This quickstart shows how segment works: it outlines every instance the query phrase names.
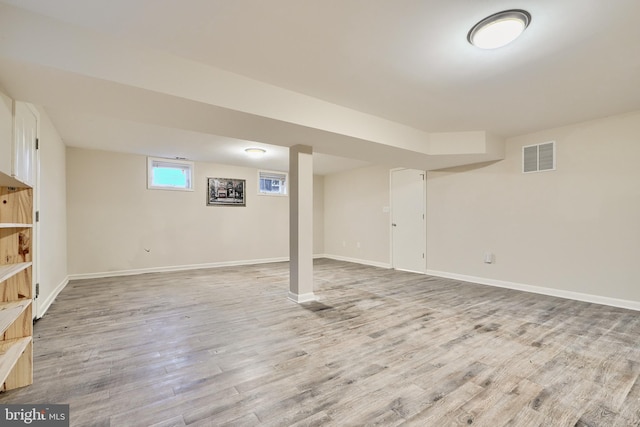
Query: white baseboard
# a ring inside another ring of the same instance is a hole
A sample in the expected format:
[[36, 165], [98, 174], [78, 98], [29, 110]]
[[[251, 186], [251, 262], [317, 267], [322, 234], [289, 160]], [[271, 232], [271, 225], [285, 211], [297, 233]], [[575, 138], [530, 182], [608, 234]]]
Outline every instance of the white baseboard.
[[[424, 274], [479, 284], [511, 289], [574, 300], [587, 302], [640, 311], [640, 301], [626, 300], [577, 292], [524, 284], [519, 283], [433, 270], [427, 270]], [[288, 256], [280, 258], [274, 258], [251, 260], [232, 261], [212, 263], [138, 269], [93, 273], [71, 274], [61, 283], [56, 288], [41, 304], [38, 314], [42, 317], [57, 296], [70, 280], [112, 277], [134, 275], [149, 273], [180, 271], [211, 268], [280, 262], [289, 262]], [[314, 258], [325, 258], [388, 269], [392, 268], [390, 264], [329, 254], [315, 254]], [[300, 295], [289, 293], [289, 299], [297, 303], [318, 300], [313, 293]]]
[[395, 270], [400, 271], [411, 273], [422, 274], [427, 274], [424, 271], [410, 270], [409, 269], [395, 268]]
[[69, 282], [70, 279], [68, 275], [53, 291], [47, 298], [40, 301], [39, 299], [37, 306], [37, 312], [35, 317], [38, 319], [43, 317], [51, 305], [60, 293], [66, 286]]
[[[272, 258], [252, 260], [229, 261], [223, 262], [197, 264], [146, 268], [126, 270], [117, 270], [104, 272], [69, 274], [68, 280], [103, 278], [144, 274], [149, 273], [185, 271], [189, 270], [236, 266], [259, 264], [279, 262], [288, 262], [290, 257], [282, 257], [278, 258]], [[368, 265], [385, 268], [390, 268], [390, 265], [362, 260], [348, 258], [323, 254], [314, 254], [313, 259], [327, 258]]]
[[159, 267], [155, 267], [127, 270], [121, 270], [105, 272], [73, 274], [69, 275], [69, 280], [85, 279], [102, 278], [124, 276], [163, 272], [171, 272], [222, 267], [261, 264], [279, 262], [289, 262], [289, 257], [274, 258], [251, 260], [230, 261], [222, 262], [186, 265]]
[[577, 292], [530, 285], [518, 283], [452, 273], [432, 270], [427, 270], [425, 274], [429, 275], [479, 284], [523, 291], [550, 296], [580, 301], [640, 311], [640, 301], [625, 300]]
[[309, 293], [301, 294], [297, 294], [290, 292], [288, 294], [288, 299], [294, 302], [298, 303], [302, 303], [314, 301], [317, 301], [318, 299], [313, 292]]
[[335, 260], [348, 262], [377, 267], [381, 268], [390, 269], [392, 265], [388, 263], [384, 263], [373, 261], [360, 259], [328, 254], [324, 254], [321, 256], [317, 256], [320, 258], [326, 258]]

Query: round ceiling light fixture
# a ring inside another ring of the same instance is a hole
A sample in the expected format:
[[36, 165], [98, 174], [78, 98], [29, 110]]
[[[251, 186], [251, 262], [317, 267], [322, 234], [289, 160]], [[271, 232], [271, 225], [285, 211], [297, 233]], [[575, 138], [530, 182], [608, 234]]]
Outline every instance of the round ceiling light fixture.
[[528, 26], [531, 20], [531, 15], [526, 11], [518, 9], [513, 9], [496, 13], [480, 21], [472, 27], [467, 36], [468, 41], [473, 45], [483, 49], [495, 49], [507, 45], [518, 37]]
[[248, 154], [252, 156], [260, 156], [266, 153], [266, 150], [261, 148], [253, 147], [251, 148], [246, 148], [245, 151]]

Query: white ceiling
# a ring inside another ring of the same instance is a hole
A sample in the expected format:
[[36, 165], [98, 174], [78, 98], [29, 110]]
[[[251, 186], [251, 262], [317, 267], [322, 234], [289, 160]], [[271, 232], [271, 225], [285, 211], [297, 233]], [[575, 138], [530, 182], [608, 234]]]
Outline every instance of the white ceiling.
[[[1, 0], [5, 3], [53, 18], [63, 24], [146, 50], [164, 53], [229, 72], [426, 132], [486, 131], [504, 137], [640, 109], [640, 26], [635, 22], [640, 12], [639, 0], [538, 0], [534, 2], [506, 0], [338, 0], [181, 0]], [[215, 129], [204, 132], [175, 125], [162, 126], [132, 117], [99, 114], [98, 109], [87, 115], [81, 103], [53, 102], [51, 98], [39, 98], [25, 87], [52, 75], [50, 69], [15, 55], [0, 64], [0, 83], [14, 97], [43, 104], [68, 145], [245, 164], [249, 161], [239, 154], [238, 148], [258, 144], [215, 135]], [[496, 11], [515, 8], [528, 9], [533, 19], [524, 35], [509, 46], [488, 52], [477, 49], [467, 43], [466, 34], [473, 24]], [[342, 159], [351, 155], [334, 147], [325, 149], [327, 156], [316, 159], [316, 172], [325, 173], [368, 164]], [[264, 159], [273, 168], [286, 169], [286, 148], [274, 147], [272, 160]], [[171, 84], [178, 84], [188, 76], [175, 74]], [[273, 142], [268, 139], [252, 134], [253, 141]], [[75, 69], [64, 78], [80, 74]], [[76, 90], [71, 82], [65, 90]]]
[[[48, 109], [47, 113], [61, 135], [69, 135], [65, 142], [69, 146], [128, 153], [167, 158], [178, 157], [206, 162], [262, 168], [281, 171], [288, 171], [288, 151], [286, 147], [255, 142], [245, 141], [203, 133], [168, 127], [112, 118], [106, 116]], [[324, 175], [369, 165], [366, 162], [318, 153], [313, 156], [315, 173]], [[265, 148], [266, 154], [256, 157], [247, 155], [244, 150], [249, 147]]]

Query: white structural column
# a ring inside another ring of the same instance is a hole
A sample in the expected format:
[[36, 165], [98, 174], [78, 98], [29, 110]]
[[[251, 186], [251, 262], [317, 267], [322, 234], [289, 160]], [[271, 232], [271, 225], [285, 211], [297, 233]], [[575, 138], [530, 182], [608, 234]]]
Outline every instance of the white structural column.
[[313, 290], [313, 168], [312, 147], [303, 145], [296, 145], [289, 148], [289, 161], [290, 239], [290, 280], [289, 299], [298, 303], [316, 300]]

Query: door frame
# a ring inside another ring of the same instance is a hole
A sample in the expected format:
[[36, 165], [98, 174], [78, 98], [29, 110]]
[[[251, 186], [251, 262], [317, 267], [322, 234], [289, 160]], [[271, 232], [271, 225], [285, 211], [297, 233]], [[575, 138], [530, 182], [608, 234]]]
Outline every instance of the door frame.
[[30, 103], [24, 103], [28, 109], [32, 112], [36, 119], [36, 140], [33, 147], [33, 180], [32, 184], [33, 196], [33, 217], [32, 240], [32, 313], [32, 319], [38, 319], [41, 317], [39, 311], [39, 297], [37, 292], [40, 280], [40, 256], [41, 230], [39, 218], [41, 186], [40, 160], [40, 144], [41, 130], [40, 132], [41, 122], [40, 113], [34, 105]]
[[389, 234], [390, 242], [389, 249], [390, 253], [389, 257], [390, 261], [390, 265], [392, 269], [396, 269], [395, 264], [394, 252], [393, 223], [394, 219], [393, 192], [394, 188], [393, 183], [393, 172], [410, 169], [420, 171], [424, 176], [423, 180], [422, 203], [422, 208], [424, 217], [422, 231], [420, 234], [422, 236], [422, 240], [421, 244], [424, 255], [424, 261], [422, 271], [417, 272], [426, 274], [427, 268], [427, 256], [428, 258], [427, 247], [427, 171], [418, 169], [406, 168], [392, 168], [389, 172], [389, 187], [390, 191], [389, 196], [390, 209], [389, 222]]
[[37, 129], [36, 131], [37, 139], [34, 156], [34, 174], [35, 174], [33, 191], [34, 205], [34, 219], [33, 228], [34, 232], [33, 259], [33, 294], [34, 298], [32, 302], [33, 310], [32, 317], [37, 320], [41, 317], [39, 300], [40, 298], [36, 291], [39, 291], [41, 267], [40, 261], [41, 249], [40, 251], [41, 243], [40, 208], [41, 207], [40, 198], [41, 178], [40, 167], [41, 163], [40, 154], [41, 143], [40, 136], [40, 117], [36, 114], [37, 122]]

